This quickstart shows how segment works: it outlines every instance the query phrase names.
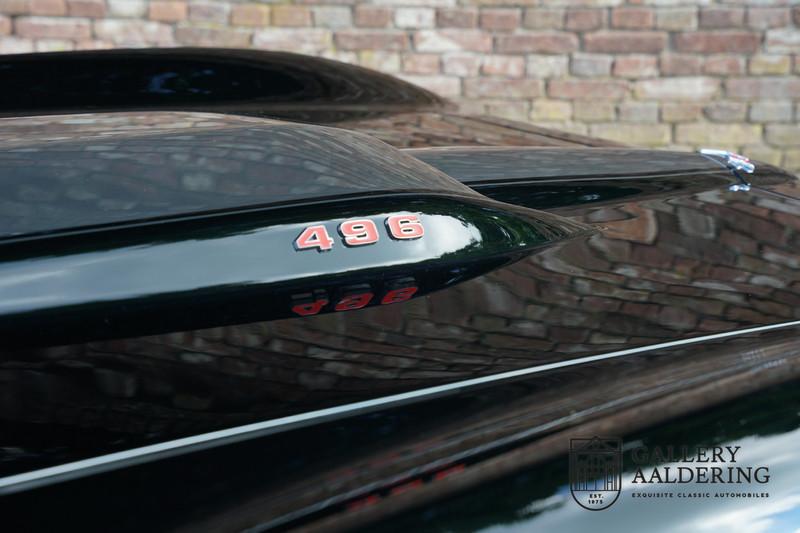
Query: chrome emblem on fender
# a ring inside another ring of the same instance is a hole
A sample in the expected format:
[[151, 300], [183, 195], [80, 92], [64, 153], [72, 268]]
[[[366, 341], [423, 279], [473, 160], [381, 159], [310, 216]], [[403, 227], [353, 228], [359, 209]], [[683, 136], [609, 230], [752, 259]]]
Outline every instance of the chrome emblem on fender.
[[730, 151], [711, 149], [701, 149], [700, 154], [718, 157], [723, 159], [726, 166], [733, 170], [739, 170], [751, 174], [755, 171], [755, 166], [748, 158]]
[[725, 150], [711, 149], [701, 149], [700, 153], [707, 156], [723, 159], [723, 163], [740, 182], [730, 186], [729, 190], [735, 192], [743, 191], [746, 192], [750, 190], [751, 184], [740, 175], [739, 171], [749, 174], [753, 173], [755, 169], [755, 165], [747, 158], [739, 154]]

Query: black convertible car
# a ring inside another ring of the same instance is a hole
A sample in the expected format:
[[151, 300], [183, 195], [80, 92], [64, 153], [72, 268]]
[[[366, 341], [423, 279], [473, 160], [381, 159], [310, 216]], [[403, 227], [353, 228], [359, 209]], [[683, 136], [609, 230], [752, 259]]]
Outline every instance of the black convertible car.
[[621, 531], [627, 525], [661, 531], [795, 530], [800, 523], [799, 455], [800, 417], [800, 182], [779, 169], [712, 147], [697, 154], [647, 150], [490, 117], [465, 116], [439, 97], [389, 76], [332, 61], [283, 53], [205, 49], [103, 51], [0, 57], [0, 525], [3, 531], [303, 530], [448, 531]]

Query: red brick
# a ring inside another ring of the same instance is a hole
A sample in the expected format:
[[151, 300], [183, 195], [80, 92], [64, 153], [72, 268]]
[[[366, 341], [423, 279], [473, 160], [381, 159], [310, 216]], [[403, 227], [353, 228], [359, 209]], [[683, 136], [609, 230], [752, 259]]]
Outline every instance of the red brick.
[[654, 13], [651, 9], [630, 7], [625, 7], [621, 8], [616, 8], [612, 11], [611, 20], [612, 27], [627, 29], [648, 29], [654, 27], [655, 18]]
[[726, 80], [725, 85], [728, 95], [735, 98], [756, 99], [789, 99], [796, 98], [800, 93], [800, 78], [776, 77], [760, 77], [758, 78], [735, 78]]
[[745, 12], [744, 8], [730, 7], [713, 7], [700, 10], [699, 25], [702, 28], [720, 28], [724, 29], [736, 27], [740, 27], [743, 25]]
[[488, 98], [523, 98], [527, 99], [537, 97], [541, 95], [541, 82], [537, 80], [516, 80], [489, 78], [465, 79], [465, 96], [469, 97]]
[[480, 26], [485, 29], [496, 31], [512, 31], [520, 26], [521, 12], [517, 9], [483, 9], [480, 14]]
[[747, 25], [756, 29], [764, 29], [788, 26], [791, 22], [791, 13], [789, 8], [780, 7], [778, 8], [768, 8], [749, 7], [747, 13]]
[[622, 312], [629, 315], [634, 315], [641, 318], [652, 321], [657, 321], [661, 307], [659, 304], [645, 303], [625, 302], [622, 307]]
[[53, 16], [63, 16], [67, 14], [67, 7], [64, 0], [30, 0], [30, 12], [32, 15]]
[[669, 54], [661, 57], [660, 62], [660, 70], [662, 75], [671, 76], [692, 75], [701, 73], [703, 64], [702, 56], [674, 54]]
[[730, 75], [742, 74], [745, 70], [745, 62], [743, 57], [735, 56], [713, 56], [706, 59], [704, 67], [705, 74]]
[[24, 15], [30, 13], [30, 0], [0, 0], [0, 13], [7, 15]]
[[615, 311], [620, 308], [621, 301], [611, 298], [607, 298], [591, 296], [583, 296], [581, 307], [590, 311]]
[[559, 54], [571, 52], [577, 50], [578, 46], [578, 38], [572, 33], [550, 32], [548, 33], [543, 33], [521, 34], [499, 37], [497, 43], [497, 50], [502, 53], [548, 53]]
[[570, 30], [577, 31], [583, 31], [597, 29], [603, 26], [605, 19], [605, 10], [597, 9], [569, 9], [566, 13], [566, 18], [565, 27]]
[[231, 24], [235, 26], [244, 26], [261, 27], [269, 25], [270, 21], [270, 10], [269, 6], [258, 4], [234, 4], [231, 13]]
[[760, 43], [760, 35], [755, 33], [743, 31], [722, 31], [718, 32], [699, 32], [683, 33], [675, 35], [675, 47], [678, 52], [708, 53], [753, 53], [758, 50]]
[[101, 18], [105, 16], [106, 12], [106, 6], [104, 0], [67, 0], [68, 12], [70, 16], [77, 17]]
[[619, 80], [553, 80], [548, 83], [548, 96], [552, 98], [565, 99], [584, 99], [615, 100], [620, 99], [625, 97], [628, 91], [627, 82]]
[[586, 328], [562, 327], [555, 326], [550, 329], [550, 332], [548, 338], [560, 343], [579, 343], [586, 340], [590, 332], [590, 330]]
[[408, 54], [403, 59], [403, 71], [405, 72], [417, 74], [433, 74], [439, 72], [440, 62], [439, 56], [435, 54]]
[[192, 27], [180, 27], [176, 29], [176, 39], [182, 44], [187, 44], [193, 46], [212, 46], [238, 48], [249, 47], [253, 31], [241, 29], [225, 28]]
[[185, 20], [188, 16], [188, 7], [186, 1], [150, 1], [148, 17], [151, 20], [165, 22], [175, 22]]
[[613, 75], [618, 77], [633, 78], [640, 78], [657, 76], [658, 72], [656, 57], [654, 56], [631, 55], [617, 57], [614, 63], [613, 71]]
[[193, 3], [189, 3], [189, 20], [200, 22], [208, 22], [220, 24], [227, 23], [230, 10], [230, 6], [228, 4], [213, 2]]
[[388, 8], [366, 5], [358, 5], [355, 9], [355, 25], [359, 27], [379, 28], [388, 26], [392, 17], [392, 11]]
[[312, 17], [311, 10], [305, 6], [283, 5], [273, 6], [272, 13], [272, 21], [273, 25], [283, 27], [304, 27], [311, 26], [312, 22]]
[[89, 39], [91, 36], [91, 27], [89, 21], [85, 19], [68, 19], [45, 17], [18, 17], [15, 22], [15, 31], [18, 36], [39, 39]]
[[345, 50], [403, 50], [407, 48], [408, 44], [408, 40], [405, 32], [399, 31], [386, 31], [344, 30], [335, 33], [335, 39], [336, 45]]
[[586, 51], [593, 52], [618, 53], [657, 53], [662, 51], [666, 47], [667, 41], [667, 34], [662, 32], [613, 32], [604, 31], [584, 35], [584, 46]]
[[478, 13], [477, 9], [465, 8], [454, 8], [452, 9], [441, 9], [437, 10], [437, 26], [444, 28], [473, 28], [477, 27], [478, 21]]
[[555, 30], [564, 28], [565, 13], [565, 9], [549, 9], [536, 7], [526, 9], [523, 19], [523, 26], [527, 28], [542, 30]]

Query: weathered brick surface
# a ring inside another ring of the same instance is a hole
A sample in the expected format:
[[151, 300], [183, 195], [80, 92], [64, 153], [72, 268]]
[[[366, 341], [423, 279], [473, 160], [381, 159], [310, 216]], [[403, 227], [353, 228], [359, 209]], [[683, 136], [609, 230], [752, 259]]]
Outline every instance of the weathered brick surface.
[[[630, 123], [654, 127], [642, 132], [647, 144], [696, 149], [702, 142], [749, 153], [800, 171], [800, 149], [786, 144], [785, 135], [767, 125], [792, 125], [800, 121], [800, 8], [794, 0], [710, 0], [699, 2], [676, 0], [294, 0], [0, 0], [0, 53], [143, 46], [211, 46], [270, 49], [315, 54], [399, 75], [457, 101], [467, 113], [491, 113], [570, 131], [620, 138], [623, 134], [612, 130]], [[724, 125], [741, 126], [749, 134], [716, 137], [712, 134]], [[748, 140], [745, 144], [724, 144], [729, 141]]]
[[274, 6], [272, 14], [272, 22], [275, 26], [298, 27], [311, 26], [312, 20], [310, 8], [303, 6], [284, 5]]
[[612, 27], [630, 29], [648, 29], [653, 27], [655, 22], [655, 14], [653, 10], [648, 8], [623, 7], [612, 10]]
[[544, 33], [539, 32], [527, 34], [519, 34], [507, 37], [498, 38], [497, 45], [497, 49], [502, 52], [515, 53], [546, 53], [559, 54], [573, 52], [577, 50], [579, 46], [578, 38], [574, 34], [562, 32], [558, 32]]
[[77, 17], [81, 17], [102, 18], [106, 13], [106, 6], [104, 0], [68, 0], [67, 2], [68, 12], [70, 16]]
[[[140, 46], [144, 44], [154, 43], [161, 46], [174, 44], [173, 28], [168, 25], [156, 22], [125, 19], [105, 19], [94, 22], [94, 33], [97, 38], [106, 40], [120, 46]], [[191, 42], [190, 35], [182, 35], [186, 42]], [[180, 33], [182, 29], [178, 28], [176, 32]]]
[[169, 0], [165, 1], [158, 0], [150, 2], [149, 7], [149, 19], [156, 21], [167, 22], [177, 22], [186, 19], [188, 15], [188, 6], [186, 2]]
[[269, 6], [258, 4], [238, 4], [233, 6], [231, 13], [231, 24], [235, 26], [247, 26], [260, 27], [268, 25], [270, 21], [270, 10]]
[[67, 14], [67, 6], [65, 0], [30, 0], [30, 13], [34, 15], [51, 16], [63, 16]]
[[355, 8], [354, 22], [357, 27], [379, 28], [386, 27], [391, 23], [393, 13], [391, 9], [378, 6], [360, 5]]
[[224, 24], [228, 21], [230, 10], [230, 5], [218, 2], [194, 2], [189, 4], [189, 20], [197, 22], [204, 22], [220, 24]]
[[760, 35], [754, 32], [728, 31], [710, 32], [704, 31], [700, 32], [681, 33], [675, 36], [675, 48], [681, 52], [708, 53], [753, 53], [758, 50], [760, 42]]
[[618, 53], [636, 52], [645, 53], [659, 53], [665, 49], [667, 42], [667, 34], [662, 32], [625, 32], [604, 31], [590, 34], [584, 36], [585, 48], [589, 51], [595, 52]]
[[459, 8], [457, 9], [441, 9], [437, 10], [437, 26], [442, 27], [473, 28], [477, 26], [479, 12], [476, 8]]
[[91, 37], [91, 27], [89, 19], [77, 18], [72, 19], [44, 17], [19, 17], [15, 19], [14, 29], [17, 35], [24, 38], [41, 39], [50, 39], [55, 38], [81, 40]]

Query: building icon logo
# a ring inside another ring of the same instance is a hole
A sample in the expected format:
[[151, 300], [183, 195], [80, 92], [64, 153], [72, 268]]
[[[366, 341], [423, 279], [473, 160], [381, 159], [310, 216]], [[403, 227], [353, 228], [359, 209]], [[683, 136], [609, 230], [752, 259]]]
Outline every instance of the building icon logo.
[[620, 438], [596, 437], [570, 439], [569, 465], [570, 489], [572, 496], [579, 505], [586, 509], [596, 511], [608, 508], [617, 500], [621, 492], [622, 472], [622, 442]]

